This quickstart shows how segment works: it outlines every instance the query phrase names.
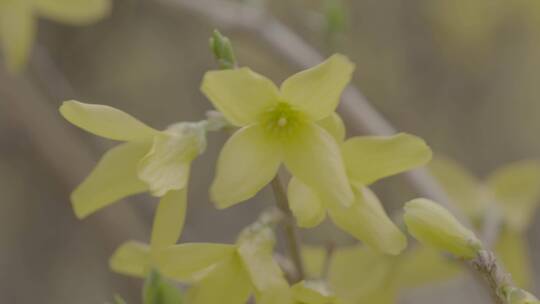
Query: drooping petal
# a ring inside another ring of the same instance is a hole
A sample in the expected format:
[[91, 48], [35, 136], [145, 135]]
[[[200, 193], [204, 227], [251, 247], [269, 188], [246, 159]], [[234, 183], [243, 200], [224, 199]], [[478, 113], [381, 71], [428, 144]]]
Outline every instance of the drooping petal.
[[155, 137], [150, 152], [138, 163], [138, 177], [147, 183], [152, 194], [159, 197], [164, 195], [171, 190], [180, 190], [186, 187], [189, 176], [191, 162], [198, 153], [196, 143], [189, 139], [178, 135], [163, 132]]
[[495, 200], [502, 209], [506, 221], [514, 230], [523, 231], [531, 222], [534, 214], [534, 210], [540, 205], [540, 161], [532, 159], [515, 162], [500, 168], [491, 174], [486, 182], [488, 187], [495, 196]]
[[280, 165], [282, 158], [280, 148], [277, 144], [267, 137], [262, 127], [258, 125], [246, 127], [236, 132], [225, 144], [220, 153], [217, 165], [216, 175], [210, 190], [211, 199], [215, 202], [218, 208], [225, 208], [248, 199], [252, 197], [274, 178]]
[[111, 257], [109, 261], [110, 268], [115, 272], [126, 275], [138, 277], [145, 277], [147, 273], [151, 270], [151, 266], [150, 249], [148, 245], [134, 241], [128, 241], [120, 246]]
[[189, 291], [187, 297], [187, 303], [194, 304], [227, 303], [225, 304], [243, 304], [247, 302], [252, 289], [249, 277], [242, 266], [238, 256], [234, 255], [226, 260], [221, 262], [213, 269], [200, 281], [195, 284]]
[[83, 25], [97, 21], [110, 13], [112, 6], [111, 0], [34, 0], [34, 4], [39, 14], [56, 21], [66, 23], [77, 25]]
[[161, 272], [168, 277], [176, 279], [180, 281], [190, 281], [195, 279], [196, 275], [208, 268], [216, 265], [216, 264], [229, 258], [234, 254], [235, 247], [233, 245], [209, 243], [184, 243], [176, 245], [154, 252], [153, 257]]
[[138, 142], [151, 140], [151, 138], [160, 132], [149, 127], [132, 116], [122, 111], [106, 105], [90, 104], [82, 103], [74, 100], [70, 100], [63, 103], [60, 108], [60, 112], [66, 120], [79, 127], [89, 132], [99, 136], [115, 140], [126, 141], [138, 141]]
[[405, 236], [389, 218], [378, 199], [368, 188], [355, 186], [355, 201], [353, 205], [349, 207], [344, 207], [337, 204], [330, 205], [329, 212], [331, 218], [336, 225], [356, 238], [364, 242], [371, 247], [383, 253], [397, 255], [406, 247], [407, 241]]
[[257, 293], [257, 303], [288, 303], [290, 300], [289, 286], [280, 267], [273, 258], [273, 247], [275, 243], [275, 237], [270, 227], [256, 227], [255, 229], [251, 228], [244, 230], [239, 239], [237, 247], [237, 251], [243, 266], [248, 274]]
[[533, 275], [531, 271], [533, 268], [531, 264], [531, 259], [529, 247], [525, 236], [520, 233], [507, 228], [501, 232], [495, 248], [495, 252], [502, 263], [506, 271], [511, 274], [512, 280], [516, 283], [518, 287], [525, 289], [530, 289]]
[[293, 177], [290, 182], [288, 188], [288, 195], [289, 205], [299, 227], [310, 228], [318, 225], [326, 218], [326, 210], [316, 193], [303, 183], [297, 178]]
[[445, 157], [437, 156], [430, 162], [429, 167], [434, 176], [440, 183], [453, 202], [471, 218], [482, 216], [489, 200], [484, 199], [481, 189], [482, 186], [479, 180], [470, 172], [465, 168], [453, 160]]
[[348, 180], [340, 150], [334, 138], [320, 127], [315, 124], [308, 123], [300, 126], [296, 134], [287, 141], [284, 146], [285, 154], [284, 153], [285, 164], [289, 171], [317, 193], [323, 201], [332, 202], [348, 206], [352, 203], [354, 196]]
[[24, 67], [31, 52], [32, 45], [36, 34], [36, 28], [35, 19], [32, 12], [31, 3], [27, 1], [14, 0], [16, 1], [3, 1], [4, 3], [0, 4], [0, 36], [3, 53], [8, 69], [13, 72], [18, 72]]
[[352, 138], [346, 141], [342, 148], [345, 161], [349, 176], [353, 181], [367, 185], [379, 179], [396, 174], [424, 165], [431, 159], [432, 153], [430, 149], [423, 140], [415, 136], [403, 133], [388, 137], [374, 137], [376, 136], [356, 137]]
[[78, 218], [83, 218], [102, 208], [123, 198], [131, 195], [146, 191], [148, 188], [144, 182], [137, 178], [136, 170], [138, 161], [146, 154], [150, 147], [148, 143], [124, 143], [107, 151], [90, 174], [74, 191], [71, 196], [71, 199], [75, 213]]
[[331, 114], [337, 107], [342, 92], [351, 79], [354, 69], [354, 65], [347, 57], [337, 54], [332, 56], [322, 63], [316, 66], [298, 73], [285, 80], [281, 87], [281, 91], [285, 100], [299, 108], [303, 112], [309, 115], [311, 119], [316, 120], [322, 119]]
[[320, 126], [333, 136], [338, 144], [340, 144], [344, 141], [346, 134], [346, 129], [343, 121], [339, 115], [334, 111], [331, 115], [316, 122]]
[[206, 95], [217, 109], [222, 112], [229, 122], [237, 126], [245, 126], [256, 122], [261, 114], [273, 105], [277, 103], [279, 99], [279, 92], [276, 86], [267, 78], [254, 72], [248, 68], [240, 68], [231, 70], [211, 71], [206, 73], [203, 79], [201, 88], [202, 92]]
[[154, 249], [163, 248], [175, 244], [179, 238], [183, 229], [185, 217], [187, 201], [187, 189], [171, 191], [162, 197], [157, 208], [152, 229], [151, 246], [154, 251]]

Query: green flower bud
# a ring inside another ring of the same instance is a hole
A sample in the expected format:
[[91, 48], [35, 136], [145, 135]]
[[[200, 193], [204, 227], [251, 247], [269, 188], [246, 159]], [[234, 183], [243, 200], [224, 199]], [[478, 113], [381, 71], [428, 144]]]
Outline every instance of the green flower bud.
[[418, 241], [428, 246], [435, 247], [436, 249], [449, 252], [458, 257], [470, 259], [475, 257], [478, 250], [482, 248], [482, 245], [473, 232], [463, 226], [449, 211], [437, 204], [427, 199], [416, 199], [409, 202], [405, 205], [405, 213], [404, 218], [410, 234], [414, 236]]
[[212, 52], [219, 64], [220, 69], [232, 69], [236, 67], [236, 61], [233, 49], [229, 39], [221, 34], [218, 30], [214, 30], [213, 34], [209, 41], [209, 45]]

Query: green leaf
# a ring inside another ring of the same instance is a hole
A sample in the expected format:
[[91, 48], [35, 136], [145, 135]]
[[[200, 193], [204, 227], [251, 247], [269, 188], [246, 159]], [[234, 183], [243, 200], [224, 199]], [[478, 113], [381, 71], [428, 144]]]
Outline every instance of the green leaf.
[[0, 5], [0, 37], [4, 55], [8, 69], [13, 73], [20, 72], [26, 64], [31, 51], [32, 45], [36, 34], [37, 28], [34, 16], [32, 14], [31, 1], [13, 0], [4, 1]]
[[33, 0], [34, 4], [39, 14], [55, 21], [77, 25], [84, 25], [95, 22], [105, 17], [110, 14], [112, 7], [112, 0]]
[[430, 161], [432, 154], [431, 150], [421, 138], [409, 134], [401, 133], [396, 135], [387, 137], [372, 136], [358, 137], [351, 138], [343, 144], [342, 151], [346, 166], [350, 179], [356, 182], [368, 185], [382, 178], [404, 172], [423, 165]]
[[487, 178], [487, 185], [494, 195], [498, 205], [502, 207], [503, 215], [509, 226], [514, 230], [522, 231], [529, 226], [532, 220], [535, 210], [540, 202], [540, 160], [522, 160], [502, 167], [498, 169]]
[[161, 276], [157, 270], [151, 270], [145, 281], [143, 293], [144, 304], [182, 304], [182, 296], [179, 290], [164, 280]]

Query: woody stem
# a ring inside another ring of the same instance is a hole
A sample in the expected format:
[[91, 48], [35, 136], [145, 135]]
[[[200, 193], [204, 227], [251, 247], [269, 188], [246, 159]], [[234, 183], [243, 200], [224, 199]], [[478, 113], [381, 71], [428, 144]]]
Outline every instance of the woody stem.
[[277, 174], [271, 183], [275, 198], [277, 207], [282, 211], [285, 216], [284, 220], [282, 222], [289, 255], [296, 269], [296, 277], [294, 278], [292, 283], [299, 282], [305, 278], [303, 263], [300, 250], [300, 244], [293, 216], [289, 207], [287, 196], [278, 175]]

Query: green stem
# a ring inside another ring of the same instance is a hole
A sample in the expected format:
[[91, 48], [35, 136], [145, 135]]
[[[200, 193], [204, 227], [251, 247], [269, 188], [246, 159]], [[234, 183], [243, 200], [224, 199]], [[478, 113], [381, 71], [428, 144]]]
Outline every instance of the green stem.
[[272, 180], [271, 184], [276, 200], [277, 207], [282, 211], [285, 216], [283, 223], [282, 221], [289, 255], [296, 269], [296, 277], [292, 283], [298, 282], [304, 279], [305, 275], [300, 249], [300, 244], [293, 218], [283, 186], [278, 175]]

